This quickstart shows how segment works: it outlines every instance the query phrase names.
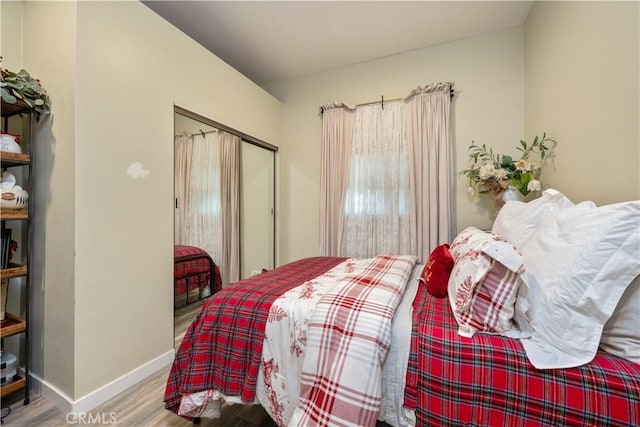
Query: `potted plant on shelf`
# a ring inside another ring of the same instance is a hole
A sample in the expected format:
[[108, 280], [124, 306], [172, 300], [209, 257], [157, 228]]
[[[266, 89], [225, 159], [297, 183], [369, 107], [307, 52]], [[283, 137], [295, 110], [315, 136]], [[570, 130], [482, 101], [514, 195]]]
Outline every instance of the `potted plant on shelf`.
[[501, 207], [508, 200], [522, 200], [532, 191], [540, 191], [542, 186], [539, 180], [540, 173], [548, 158], [552, 155], [557, 144], [556, 140], [543, 134], [541, 138], [536, 136], [531, 144], [527, 144], [524, 140], [520, 140], [520, 146], [516, 148], [522, 153], [517, 161], [508, 155], [494, 154], [493, 150], [485, 145], [480, 146], [473, 143], [468, 147], [470, 168], [458, 172], [470, 179], [469, 193], [473, 195], [477, 192], [482, 193], [493, 193], [496, 206]]
[[15, 104], [22, 101], [35, 111], [37, 121], [42, 116], [50, 113], [51, 103], [50, 98], [38, 79], [33, 78], [27, 71], [23, 69], [16, 73], [4, 68], [1, 71], [0, 87], [2, 100], [6, 103], [11, 104]]

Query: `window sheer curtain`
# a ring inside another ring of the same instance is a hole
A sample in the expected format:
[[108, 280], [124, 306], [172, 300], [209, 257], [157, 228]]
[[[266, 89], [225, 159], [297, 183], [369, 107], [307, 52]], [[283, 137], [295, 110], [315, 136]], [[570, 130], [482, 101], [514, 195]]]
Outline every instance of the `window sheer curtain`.
[[364, 106], [356, 110], [351, 153], [349, 178], [345, 199], [341, 253], [351, 257], [364, 258], [383, 253], [405, 254], [410, 253], [410, 221], [409, 217], [410, 205], [408, 154], [407, 140], [404, 135], [403, 118], [404, 105], [400, 102], [385, 103], [384, 109], [379, 105]]
[[175, 168], [176, 180], [175, 188], [178, 201], [175, 220], [176, 226], [175, 243], [200, 247], [208, 253], [220, 269], [223, 286], [239, 279], [239, 220], [238, 216], [239, 194], [239, 156], [240, 138], [223, 131], [214, 131], [203, 135], [197, 134], [191, 136], [181, 135], [176, 136]]
[[[323, 106], [322, 167], [321, 201], [324, 212], [321, 218], [321, 247], [324, 255], [335, 256], [370, 257], [382, 253], [407, 253], [416, 255], [425, 261], [433, 247], [451, 240], [453, 183], [452, 144], [450, 125], [450, 95], [451, 83], [437, 83], [412, 91], [404, 100], [384, 104], [384, 110], [380, 104], [351, 109], [344, 104]], [[353, 132], [333, 115], [337, 110], [340, 114], [354, 117]], [[348, 176], [345, 183], [329, 175], [336, 173]], [[333, 147], [333, 156], [323, 155]], [[341, 151], [335, 150], [336, 145], [342, 147]], [[328, 200], [339, 201], [332, 204]]]
[[[218, 132], [212, 132], [204, 135], [193, 135], [192, 140], [192, 149], [191, 166], [187, 186], [188, 196], [187, 201], [186, 244], [199, 247], [205, 250], [217, 264], [222, 257], [221, 235], [222, 231], [222, 213], [221, 202], [219, 141]], [[222, 274], [222, 263], [220, 267]]]

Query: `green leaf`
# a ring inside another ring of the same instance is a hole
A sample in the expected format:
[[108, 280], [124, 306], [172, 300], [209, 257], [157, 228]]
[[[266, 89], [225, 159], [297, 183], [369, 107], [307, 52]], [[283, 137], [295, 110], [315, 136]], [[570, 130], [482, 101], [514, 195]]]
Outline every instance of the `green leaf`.
[[528, 185], [531, 180], [531, 176], [528, 172], [524, 174], [519, 175], [521, 176], [511, 178], [510, 182], [514, 187], [518, 189], [519, 192], [526, 196], [529, 192], [527, 189]]
[[17, 90], [21, 90], [24, 86], [25, 85], [19, 82], [14, 82], [12, 81], [7, 83], [7, 86], [13, 88]]
[[4, 88], [1, 88], [1, 96], [4, 101], [8, 103], [13, 104], [17, 102], [17, 99], [12, 95]]

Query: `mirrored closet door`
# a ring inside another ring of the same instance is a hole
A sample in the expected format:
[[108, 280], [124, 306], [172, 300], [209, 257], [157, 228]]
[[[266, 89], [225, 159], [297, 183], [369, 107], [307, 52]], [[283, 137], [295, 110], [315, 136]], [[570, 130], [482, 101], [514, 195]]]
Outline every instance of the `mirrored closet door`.
[[275, 205], [275, 151], [244, 141], [241, 145], [241, 207], [240, 211], [241, 249], [241, 278], [246, 278], [259, 273], [264, 269], [274, 269], [275, 255], [275, 223], [274, 219]]
[[[275, 263], [275, 171], [276, 147], [211, 120], [176, 106], [175, 111], [175, 154], [176, 170], [175, 243], [199, 247], [209, 253], [221, 272], [222, 286], [274, 267]], [[185, 171], [181, 171], [181, 165], [188, 169], [188, 189], [179, 183]]]

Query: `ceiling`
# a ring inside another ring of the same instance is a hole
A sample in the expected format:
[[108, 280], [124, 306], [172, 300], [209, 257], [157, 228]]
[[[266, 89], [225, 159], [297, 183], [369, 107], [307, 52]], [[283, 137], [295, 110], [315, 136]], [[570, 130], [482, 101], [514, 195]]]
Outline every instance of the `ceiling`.
[[434, 45], [484, 34], [523, 24], [533, 3], [529, 1], [262, 1], [164, 1], [142, 1], [149, 7], [231, 66], [259, 85], [286, 80]]

